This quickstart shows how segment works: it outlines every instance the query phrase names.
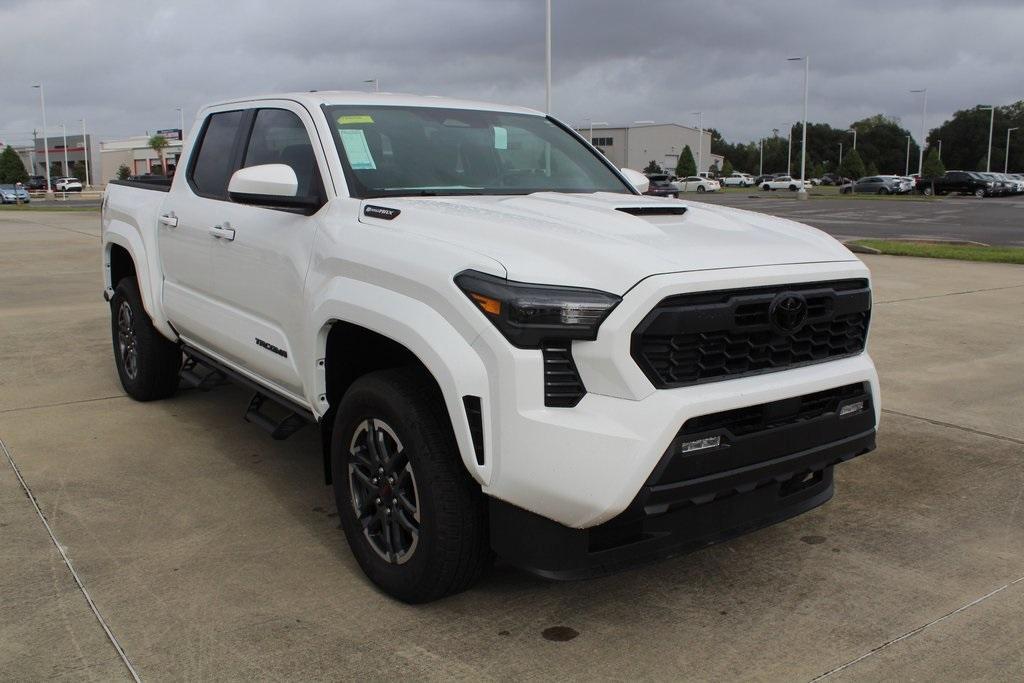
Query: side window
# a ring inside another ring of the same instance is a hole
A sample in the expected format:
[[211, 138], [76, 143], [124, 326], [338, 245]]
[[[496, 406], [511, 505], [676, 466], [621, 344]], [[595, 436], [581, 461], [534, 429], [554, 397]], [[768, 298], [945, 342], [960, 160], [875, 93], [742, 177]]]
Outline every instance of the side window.
[[259, 109], [256, 115], [243, 161], [242, 168], [266, 164], [284, 164], [290, 166], [295, 172], [298, 182], [297, 197], [321, 196], [319, 173], [315, 154], [306, 129], [301, 120], [295, 113], [282, 109]]
[[228, 181], [233, 168], [233, 153], [238, 132], [243, 116], [243, 110], [211, 114], [197, 149], [189, 177], [193, 189], [200, 195], [212, 198], [226, 199]]

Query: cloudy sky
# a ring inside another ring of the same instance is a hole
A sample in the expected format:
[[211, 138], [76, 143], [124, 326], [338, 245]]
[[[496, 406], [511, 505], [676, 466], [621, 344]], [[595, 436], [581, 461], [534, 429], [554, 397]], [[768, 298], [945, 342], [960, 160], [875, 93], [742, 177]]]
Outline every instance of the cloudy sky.
[[[0, 0], [4, 31], [0, 46], [0, 141], [25, 143], [41, 122], [36, 82], [45, 83], [50, 132], [62, 122], [79, 131], [81, 118], [103, 139], [177, 126], [179, 105], [190, 120], [202, 103], [238, 95], [287, 90], [366, 89], [363, 79], [379, 77], [382, 90], [466, 97], [543, 108], [544, 96], [544, 0], [24, 0]], [[810, 119], [840, 125], [879, 112], [900, 118], [918, 135], [921, 99], [907, 90], [928, 87], [929, 126], [935, 126], [955, 110], [979, 103], [1005, 104], [1024, 98], [1024, 2], [1020, 0], [774, 0], [756, 3], [737, 0], [554, 0], [553, 113], [568, 122], [661, 120], [695, 123], [692, 111], [703, 110], [705, 125], [718, 128], [729, 140], [752, 140], [801, 117], [803, 68], [786, 57], [811, 55]]]

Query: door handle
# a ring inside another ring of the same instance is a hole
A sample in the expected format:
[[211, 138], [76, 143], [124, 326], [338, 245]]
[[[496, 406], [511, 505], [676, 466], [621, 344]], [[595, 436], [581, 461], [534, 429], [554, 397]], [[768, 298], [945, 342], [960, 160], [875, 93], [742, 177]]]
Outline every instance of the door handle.
[[235, 239], [235, 230], [231, 228], [220, 226], [214, 226], [209, 228], [209, 234], [216, 238], [231, 241]]
[[161, 215], [159, 218], [160, 223], [168, 227], [175, 228], [178, 224], [178, 219], [173, 213], [169, 214]]

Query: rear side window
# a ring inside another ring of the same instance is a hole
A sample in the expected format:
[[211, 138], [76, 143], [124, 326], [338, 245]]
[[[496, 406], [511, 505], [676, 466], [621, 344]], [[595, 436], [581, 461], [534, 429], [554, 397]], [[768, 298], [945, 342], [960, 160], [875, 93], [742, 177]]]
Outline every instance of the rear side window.
[[257, 112], [247, 147], [242, 167], [247, 167], [268, 164], [284, 164], [290, 166], [295, 172], [298, 182], [297, 196], [304, 197], [320, 195], [320, 183], [316, 157], [306, 129], [300, 118], [293, 112], [281, 109], [261, 109]]
[[244, 112], [239, 110], [212, 114], [209, 118], [193, 164], [190, 176], [191, 183], [197, 194], [212, 198], [226, 199], [228, 182], [233, 168], [235, 144]]

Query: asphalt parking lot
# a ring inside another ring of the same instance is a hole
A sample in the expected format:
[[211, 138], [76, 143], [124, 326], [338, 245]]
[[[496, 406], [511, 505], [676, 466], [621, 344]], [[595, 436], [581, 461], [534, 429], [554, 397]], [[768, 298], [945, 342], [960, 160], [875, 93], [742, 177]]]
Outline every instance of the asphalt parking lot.
[[698, 197], [691, 193], [685, 199], [703, 201], [773, 214], [811, 225], [840, 238], [920, 238], [975, 241], [998, 246], [1024, 246], [1024, 196], [985, 198], [951, 196], [929, 200], [897, 197], [859, 197], [850, 199], [835, 197], [812, 198], [807, 201], [796, 201], [794, 196], [787, 192], [766, 193], [753, 189], [743, 192], [708, 193]]
[[[183, 391], [169, 401], [139, 405], [123, 395], [112, 362], [107, 308], [100, 296], [98, 216], [91, 212], [0, 212], [0, 583], [0, 678], [118, 680], [130, 675], [37, 515], [36, 503], [103, 619], [142, 679], [726, 679], [1021, 679], [1024, 670], [1024, 389], [1024, 267], [866, 256], [875, 278], [875, 308], [870, 348], [880, 370], [885, 408], [877, 451], [837, 468], [837, 497], [804, 516], [703, 551], [614, 576], [577, 583], [551, 583], [499, 565], [476, 589], [437, 603], [411, 608], [384, 597], [365, 580], [345, 545], [323, 477], [317, 439], [311, 429], [278, 443], [241, 419], [248, 396], [230, 386], [208, 393]], [[793, 212], [841, 205], [833, 201], [791, 206]], [[7, 456], [16, 464], [33, 498], [27, 497]]]

